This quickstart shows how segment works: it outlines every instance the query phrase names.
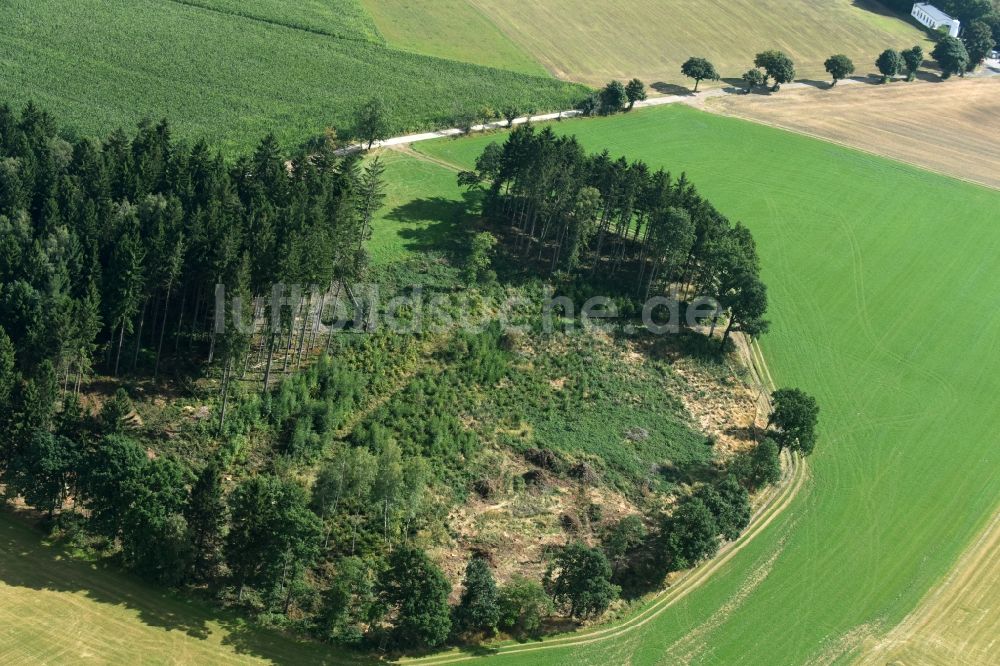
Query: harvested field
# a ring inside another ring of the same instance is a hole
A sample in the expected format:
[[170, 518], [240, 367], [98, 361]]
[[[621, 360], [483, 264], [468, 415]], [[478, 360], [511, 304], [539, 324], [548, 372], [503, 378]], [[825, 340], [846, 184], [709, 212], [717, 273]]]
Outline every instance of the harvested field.
[[812, 88], [781, 91], [778, 95], [727, 96], [708, 99], [706, 110], [752, 120], [811, 135], [996, 188], [1000, 188], [1000, 134], [997, 130], [1000, 113], [1000, 76], [935, 83], [895, 83], [888, 85], [844, 84], [832, 90]]
[[794, 59], [799, 77], [825, 78], [823, 62], [832, 53], [845, 53], [855, 60], [860, 74], [873, 70], [876, 57], [884, 48], [907, 48], [920, 42], [927, 51], [931, 47], [924, 33], [914, 24], [868, 0], [825, 0], [821, 2], [794, 2], [787, 0], [618, 0], [614, 3], [579, 0], [548, 0], [541, 2], [498, 0], [468, 0], [514, 41], [560, 78], [601, 86], [610, 79], [638, 76], [660, 92], [676, 91], [678, 83], [691, 83], [680, 75], [680, 65], [691, 56], [707, 57], [715, 64], [722, 77], [738, 77], [749, 68], [756, 53], [768, 48], [781, 48]]
[[880, 664], [918, 664], [946, 666], [956, 664], [991, 664], [1000, 661], [1000, 552], [1000, 513], [998, 513], [983, 534], [966, 553], [941, 585], [930, 593], [913, 613], [881, 640], [865, 647], [859, 663], [874, 666]]

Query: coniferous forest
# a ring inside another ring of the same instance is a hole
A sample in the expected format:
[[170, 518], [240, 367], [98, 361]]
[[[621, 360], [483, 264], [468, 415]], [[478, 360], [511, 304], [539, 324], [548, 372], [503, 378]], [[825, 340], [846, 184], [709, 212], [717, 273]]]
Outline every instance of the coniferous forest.
[[[320, 140], [290, 155], [266, 136], [253, 153], [226, 160], [206, 143], [176, 141], [167, 122], [144, 122], [132, 133], [117, 131], [99, 140], [65, 134], [54, 117], [31, 103], [19, 111], [0, 106], [0, 465], [5, 496], [37, 511], [53, 533], [156, 582], [241, 608], [262, 622], [345, 645], [410, 649], [496, 634], [539, 634], [549, 617], [598, 618], [619, 596], [634, 597], [659, 586], [667, 573], [692, 566], [738, 535], [750, 520], [750, 493], [780, 478], [779, 447], [811, 449], [817, 410], [810, 396], [789, 392], [775, 413], [771, 438], [721, 464], [712, 461], [696, 431], [678, 417], [664, 429], [693, 442], [691, 465], [708, 469], [681, 486], [640, 464], [575, 458], [572, 451], [497, 436], [530, 470], [507, 483], [522, 492], [554, 479], [583, 488], [601, 481], [635, 501], [643, 512], [609, 522], [590, 504], [579, 517], [562, 517], [572, 535], [593, 524], [592, 538], [574, 538], [553, 551], [544, 577], [496, 582], [485, 552], [470, 555], [458, 597], [451, 597], [454, 585], [423, 546], [448, 533], [447, 513], [472, 494], [487, 498], [499, 492], [489, 469], [492, 433], [514, 431], [527, 414], [579, 414], [616, 389], [603, 384], [600, 367], [569, 366], [578, 381], [553, 404], [549, 382], [532, 380], [517, 357], [520, 340], [495, 324], [474, 332], [400, 334], [362, 328], [340, 335], [321, 326], [336, 300], [362, 321], [366, 314], [350, 285], [379, 276], [368, 264], [365, 247], [388, 186], [382, 163]], [[650, 296], [709, 297], [717, 306], [698, 326], [723, 329], [722, 350], [735, 329], [754, 336], [766, 331], [766, 296], [753, 239], [746, 228], [725, 218], [685, 178], [604, 154], [587, 155], [575, 139], [525, 125], [489, 148], [459, 181], [478, 195], [487, 231], [469, 235], [462, 272], [439, 292], [471, 288], [490, 296], [504, 293], [503, 265], [537, 287], [546, 280], [585, 297], [607, 288], [633, 322]], [[182, 431], [137, 417], [134, 401], [141, 393], [153, 404], [196, 414]], [[277, 285], [307, 285], [304, 297], [281, 299], [273, 318], [261, 303]], [[418, 369], [419, 358], [432, 358], [436, 366]], [[217, 328], [217, 320], [247, 324]], [[457, 405], [475, 418], [456, 417]]]

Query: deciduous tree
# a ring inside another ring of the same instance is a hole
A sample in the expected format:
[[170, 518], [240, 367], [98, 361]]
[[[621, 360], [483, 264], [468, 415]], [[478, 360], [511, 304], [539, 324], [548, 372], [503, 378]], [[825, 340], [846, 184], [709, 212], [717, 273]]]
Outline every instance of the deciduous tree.
[[881, 53], [876, 62], [876, 66], [882, 75], [882, 83], [887, 83], [898, 74], [902, 70], [904, 63], [903, 59], [899, 52], [893, 49], [887, 49]]
[[383, 604], [393, 611], [393, 637], [396, 645], [409, 648], [438, 646], [446, 640], [451, 630], [451, 620], [448, 599], [451, 587], [443, 573], [427, 556], [423, 551], [409, 546], [400, 546], [390, 555], [388, 567], [380, 578], [379, 593]]
[[775, 81], [771, 91], [777, 92], [780, 88], [780, 85], [794, 80], [795, 74], [794, 64], [790, 57], [786, 54], [777, 50], [767, 50], [756, 55], [754, 62], [755, 66], [762, 69], [766, 72], [765, 83], [769, 77]]
[[391, 126], [390, 112], [382, 100], [374, 97], [360, 108], [355, 119], [355, 133], [366, 145], [369, 151], [376, 142], [389, 138]]
[[956, 73], [963, 77], [970, 62], [969, 54], [964, 44], [957, 38], [945, 36], [937, 43], [930, 54], [939, 65], [942, 79], [947, 79]]
[[695, 85], [694, 92], [697, 92], [699, 84], [703, 80], [717, 81], [720, 77], [713, 64], [705, 58], [695, 57], [691, 57], [682, 64], [681, 71], [683, 75], [695, 80]]
[[905, 65], [907, 73], [907, 81], [913, 81], [917, 72], [923, 63], [923, 50], [920, 45], [916, 45], [911, 48], [902, 51], [901, 56]]
[[996, 45], [991, 27], [983, 21], [977, 20], [963, 28], [962, 41], [970, 58], [965, 70], [972, 72], [986, 58]]
[[587, 546], [579, 542], [572, 542], [563, 548], [556, 557], [546, 576], [550, 593], [556, 603], [565, 607], [572, 618], [585, 618], [598, 616], [604, 613], [613, 601], [617, 599], [620, 591], [619, 587], [611, 583], [612, 571], [607, 559], [601, 551]]
[[636, 102], [647, 100], [646, 86], [639, 78], [634, 78], [626, 84], [625, 91], [628, 102], [627, 110], [631, 112]]
[[816, 436], [815, 429], [818, 422], [819, 407], [814, 397], [797, 388], [783, 388], [772, 392], [773, 411], [767, 425], [775, 427], [774, 438], [780, 446], [799, 451], [807, 455], [812, 452], [815, 445]]
[[838, 54], [832, 56], [825, 61], [824, 65], [827, 72], [831, 75], [832, 79], [831, 87], [836, 85], [838, 81], [843, 79], [855, 72], [855, 66], [848, 56], [842, 54]]

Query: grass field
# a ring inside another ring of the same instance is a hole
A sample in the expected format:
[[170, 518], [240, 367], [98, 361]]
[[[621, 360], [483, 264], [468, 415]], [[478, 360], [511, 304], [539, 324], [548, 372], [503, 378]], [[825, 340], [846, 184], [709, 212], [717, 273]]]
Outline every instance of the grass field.
[[297, 664], [366, 663], [363, 659], [322, 646], [296, 642], [273, 633], [253, 629], [234, 616], [219, 613], [194, 601], [187, 601], [137, 581], [130, 576], [70, 558], [57, 547], [42, 545], [39, 534], [8, 513], [0, 513], [0, 662], [8, 666], [26, 666], [45, 663], [241, 664], [248, 663], [293, 663]]
[[[282, 143], [295, 144], [323, 132], [324, 127], [350, 128], [355, 108], [371, 97], [379, 94], [393, 110], [394, 131], [447, 125], [457, 109], [509, 103], [553, 109], [569, 108], [583, 93], [580, 87], [551, 79], [406, 53], [375, 44], [337, 38], [175, 2], [151, 0], [111, 3], [94, 0], [7, 0], [0, 29], [0, 100], [19, 106], [31, 98], [83, 133], [104, 133], [116, 127], [132, 125], [144, 117], [169, 118], [179, 136], [208, 139], [229, 151], [255, 145], [265, 133], [274, 131]], [[278, 6], [273, 1], [253, 6]]]
[[937, 83], [839, 86], [832, 90], [810, 88], [784, 91], [779, 95], [724, 96], [711, 99], [706, 103], [711, 110], [818, 136], [1000, 189], [1000, 138], [996, 120], [1000, 115], [1000, 77]]
[[[762, 343], [778, 383], [801, 386], [817, 395], [823, 408], [821, 444], [811, 461], [814, 483], [792, 513], [675, 611], [618, 641], [524, 653], [517, 664], [663, 663], [678, 655], [691, 662], [801, 663], [850, 655], [865, 639], [888, 632], [939, 582], [995, 509], [1000, 486], [995, 433], [1000, 423], [991, 401], [1000, 388], [1000, 362], [993, 351], [1000, 336], [1000, 313], [980, 306], [1000, 289], [1000, 270], [993, 259], [1000, 248], [1000, 229], [995, 225], [1000, 193], [794, 134], [676, 106], [646, 110], [621, 117], [561, 123], [558, 131], [575, 132], [591, 150], [604, 147], [688, 174], [722, 211], [750, 225], [758, 240], [772, 300], [773, 330]], [[419, 149], [456, 164], [468, 164], [487, 142], [503, 136], [420, 144]]]
[[943, 584], [933, 590], [909, 616], [886, 636], [864, 645], [860, 663], [870, 666], [889, 664], [912, 664], [949, 666], [953, 664], [993, 664], [1000, 653], [1000, 615], [997, 611], [997, 601], [1000, 597], [1000, 512], [998, 512], [984, 533], [964, 555]]
[[372, 263], [377, 266], [384, 266], [413, 257], [422, 252], [445, 249], [458, 233], [457, 228], [465, 218], [467, 206], [466, 199], [455, 184], [455, 173], [430, 162], [413, 158], [396, 151], [382, 151], [381, 158], [386, 166], [386, 180], [390, 185], [385, 202], [373, 224], [372, 237], [368, 245]]
[[506, 36], [486, 17], [466, 0], [361, 0], [390, 46], [406, 51], [506, 69], [533, 75], [548, 76], [545, 68]]
[[337, 37], [382, 43], [383, 40], [371, 17], [360, 4], [359, 0], [297, 0], [293, 3], [282, 0], [166, 0], [172, 2], [206, 8], [288, 27], [299, 28]]
[[512, 2], [508, 0], [467, 0], [494, 20], [495, 24], [557, 76], [598, 86], [612, 78], [638, 77], [649, 83], [663, 82], [676, 84], [685, 82], [679, 71], [681, 63], [692, 55], [712, 59], [723, 77], [738, 77], [751, 66], [754, 54], [766, 48], [782, 48], [796, 61], [799, 77], [826, 78], [822, 62], [833, 53], [846, 53], [854, 59], [860, 74], [874, 69], [874, 60], [884, 48], [900, 48], [927, 42], [922, 32], [875, 4], [850, 0], [827, 0], [823, 2], [792, 2], [785, 0], [620, 0], [609, 4], [582, 0], [548, 0], [544, 2]]

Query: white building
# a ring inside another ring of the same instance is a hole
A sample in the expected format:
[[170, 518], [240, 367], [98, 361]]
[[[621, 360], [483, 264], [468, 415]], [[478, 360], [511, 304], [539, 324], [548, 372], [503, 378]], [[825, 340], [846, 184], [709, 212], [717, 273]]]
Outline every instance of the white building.
[[911, 15], [922, 24], [934, 30], [944, 27], [948, 28], [949, 35], [953, 37], [958, 37], [960, 31], [961, 25], [960, 21], [951, 17], [947, 14], [934, 6], [927, 3], [917, 3], [913, 5]]

